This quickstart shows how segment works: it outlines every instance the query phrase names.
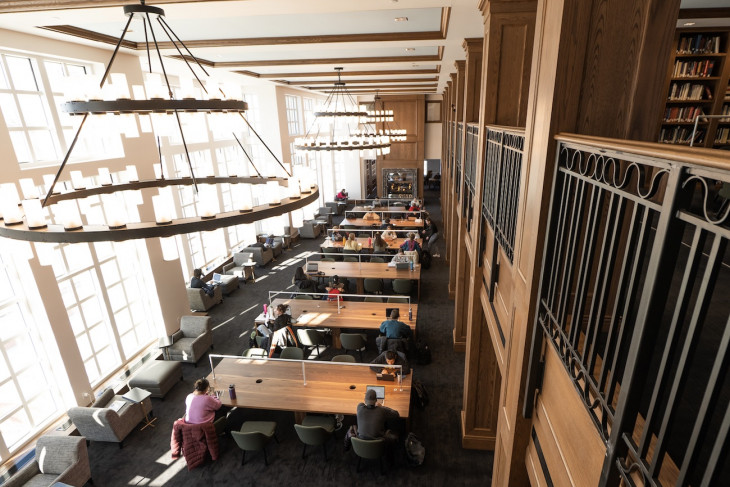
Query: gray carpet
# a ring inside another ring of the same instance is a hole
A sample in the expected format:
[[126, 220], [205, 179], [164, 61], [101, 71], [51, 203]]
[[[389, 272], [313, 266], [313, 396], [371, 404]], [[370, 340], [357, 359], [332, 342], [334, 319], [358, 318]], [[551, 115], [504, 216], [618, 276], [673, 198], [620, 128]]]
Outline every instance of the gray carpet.
[[[418, 320], [418, 334], [432, 349], [433, 361], [429, 366], [414, 365], [414, 378], [424, 383], [430, 395], [430, 404], [423, 410], [413, 409], [410, 430], [420, 437], [426, 447], [426, 459], [423, 465], [415, 468], [406, 466], [402, 446], [385, 476], [381, 476], [377, 463], [364, 462], [361, 473], [356, 473], [357, 457], [351, 452], [344, 452], [342, 440], [346, 427], [335, 433], [335, 440], [327, 444], [329, 461], [325, 462], [321, 448], [308, 448], [306, 459], [302, 460], [302, 446], [293, 428], [293, 414], [289, 412], [246, 410], [236, 411], [238, 420], [268, 419], [277, 421], [280, 444], [272, 442], [267, 448], [270, 463], [266, 468], [262, 453], [248, 453], [245, 466], [240, 466], [241, 452], [231, 438], [222, 438], [220, 458], [188, 472], [184, 459], [173, 461], [170, 456], [169, 441], [173, 421], [184, 414], [184, 400], [195, 380], [211, 373], [207, 356], [195, 366], [183, 364], [184, 380], [169, 393], [164, 401], [152, 399], [157, 427], [130, 433], [121, 451], [116, 444], [91, 442], [89, 452], [93, 479], [96, 486], [196, 486], [207, 485], [286, 486], [295, 484], [325, 486], [390, 484], [401, 486], [444, 485], [487, 485], [491, 483], [492, 453], [461, 449], [460, 441], [460, 413], [462, 404], [464, 356], [452, 350], [453, 302], [447, 299], [448, 267], [442, 258], [435, 258], [431, 269], [424, 270]], [[300, 241], [265, 267], [256, 269], [257, 282], [244, 285], [209, 312], [213, 320], [215, 353], [240, 354], [248, 345], [248, 333], [270, 290], [284, 290], [290, 287], [295, 265], [303, 263], [302, 252], [317, 251], [321, 239]], [[426, 206], [440, 229], [442, 223], [437, 192], [426, 192]], [[364, 359], [368, 361], [376, 356], [374, 337], [370, 337]], [[324, 360], [342, 352], [330, 348], [321, 355]], [[444, 242], [440, 241], [438, 247], [444, 254]], [[348, 417], [344, 424], [351, 424], [355, 418]]]

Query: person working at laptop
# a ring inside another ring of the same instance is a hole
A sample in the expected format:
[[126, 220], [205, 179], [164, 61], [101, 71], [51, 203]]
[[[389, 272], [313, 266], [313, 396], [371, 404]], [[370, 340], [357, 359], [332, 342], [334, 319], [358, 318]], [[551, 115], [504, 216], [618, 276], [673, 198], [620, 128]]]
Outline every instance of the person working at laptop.
[[386, 230], [382, 233], [382, 238], [386, 240], [394, 240], [398, 237], [397, 236], [396, 232], [393, 230], [393, 226], [392, 225], [388, 225]]
[[377, 404], [377, 395], [375, 390], [370, 389], [365, 394], [364, 402], [357, 405], [357, 437], [364, 440], [383, 439], [392, 451], [398, 440], [398, 434], [390, 429], [386, 429], [386, 422], [390, 420], [395, 420], [399, 418], [399, 414], [396, 410]]
[[392, 262], [397, 264], [398, 263], [405, 263], [409, 264], [413, 260], [412, 256], [410, 256], [405, 254], [403, 249], [401, 248], [400, 248], [397, 254], [393, 257]]
[[208, 380], [204, 378], [197, 380], [194, 385], [194, 391], [187, 396], [185, 401], [186, 409], [184, 419], [186, 423], [191, 424], [213, 423], [217, 434], [221, 434], [225, 431], [226, 421], [226, 414], [229, 408], [221, 408], [222, 404], [219, 398], [211, 388]]
[[381, 333], [385, 335], [389, 339], [400, 339], [398, 338], [409, 339], [412, 337], [412, 332], [410, 327], [401, 321], [399, 321], [399, 309], [396, 308], [391, 311], [390, 318], [382, 322], [379, 329]]
[[[377, 373], [377, 374], [390, 375], [394, 376], [402, 371], [403, 376], [410, 373], [410, 366], [404, 353], [392, 350], [387, 350], [374, 359], [370, 364], [385, 365], [382, 367], [375, 366], [370, 369]], [[400, 365], [401, 369], [394, 367]]]
[[194, 274], [191, 280], [190, 285], [191, 288], [199, 288], [203, 290], [207, 295], [213, 297], [215, 290], [214, 285], [210, 285], [206, 283], [202, 280], [202, 269], [195, 269]]

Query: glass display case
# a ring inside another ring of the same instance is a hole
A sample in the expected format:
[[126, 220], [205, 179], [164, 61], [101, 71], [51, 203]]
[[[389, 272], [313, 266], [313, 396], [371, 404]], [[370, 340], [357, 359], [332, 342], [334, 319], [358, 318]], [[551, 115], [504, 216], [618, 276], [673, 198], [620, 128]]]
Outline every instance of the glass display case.
[[417, 176], [418, 174], [418, 169], [383, 169], [383, 189], [382, 198], [397, 198], [401, 199], [408, 198], [417, 198], [418, 182]]

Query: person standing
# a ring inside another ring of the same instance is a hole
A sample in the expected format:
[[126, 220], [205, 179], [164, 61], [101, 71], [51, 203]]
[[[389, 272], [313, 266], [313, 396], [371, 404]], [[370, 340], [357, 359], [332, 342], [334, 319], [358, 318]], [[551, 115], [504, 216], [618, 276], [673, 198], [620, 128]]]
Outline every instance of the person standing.
[[434, 222], [433, 222], [429, 216], [425, 221], [426, 226], [421, 232], [427, 242], [424, 246], [431, 254], [434, 257], [441, 257], [435, 244], [439, 237], [438, 230]]

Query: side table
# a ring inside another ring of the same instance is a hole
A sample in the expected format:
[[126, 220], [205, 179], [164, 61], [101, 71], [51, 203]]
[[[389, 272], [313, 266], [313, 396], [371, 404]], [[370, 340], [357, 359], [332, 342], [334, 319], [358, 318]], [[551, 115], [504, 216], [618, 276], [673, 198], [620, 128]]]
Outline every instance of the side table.
[[168, 349], [173, 343], [172, 337], [167, 336], [158, 339], [157, 349], [162, 349], [164, 359], [169, 361], [169, 354]]
[[[141, 403], [146, 399], [152, 395], [149, 391], [136, 387], [134, 387], [128, 392], [122, 396], [122, 398], [132, 403]], [[152, 424], [158, 419], [150, 416], [150, 411], [144, 409], [144, 405], [142, 404], [139, 406], [141, 406], [145, 415], [144, 418], [144, 426], [139, 430], [141, 431], [148, 427], [153, 427], [156, 425]]]
[[252, 262], [250, 263], [244, 263], [243, 266], [244, 270], [243, 275], [244, 282], [250, 280], [254, 282], [255, 282], [255, 276], [254, 271], [256, 264]]

